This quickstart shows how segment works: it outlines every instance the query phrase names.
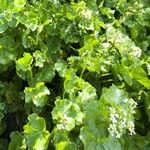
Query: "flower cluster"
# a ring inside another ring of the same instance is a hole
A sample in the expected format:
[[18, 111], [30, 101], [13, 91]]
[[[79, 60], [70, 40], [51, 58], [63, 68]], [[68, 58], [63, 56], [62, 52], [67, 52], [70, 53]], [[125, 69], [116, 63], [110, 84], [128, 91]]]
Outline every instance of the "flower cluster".
[[82, 10], [81, 14], [85, 17], [85, 18], [90, 20], [92, 17], [92, 11], [88, 9], [86, 10]]
[[111, 135], [117, 137], [115, 138], [120, 138], [126, 131], [127, 130], [128, 130], [130, 135], [135, 134], [134, 127], [134, 119], [133, 114], [135, 114], [135, 110], [137, 103], [132, 99], [125, 98], [124, 100], [123, 98], [123, 102], [120, 108], [120, 106], [118, 107], [111, 107], [109, 108], [110, 113], [109, 118], [110, 116], [110, 122], [111, 122], [109, 127], [108, 129]]

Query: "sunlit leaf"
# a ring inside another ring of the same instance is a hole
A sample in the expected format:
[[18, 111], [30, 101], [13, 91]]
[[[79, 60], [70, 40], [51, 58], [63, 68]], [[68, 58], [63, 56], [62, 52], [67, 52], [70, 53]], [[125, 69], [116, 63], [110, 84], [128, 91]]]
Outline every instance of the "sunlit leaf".
[[79, 105], [68, 100], [65, 100], [57, 99], [55, 103], [56, 106], [54, 108], [52, 112], [53, 119], [54, 119], [57, 124], [57, 127], [60, 129], [67, 129], [65, 130], [70, 131], [76, 126], [74, 125], [78, 125], [82, 124], [83, 119], [84, 115], [81, 111]]
[[25, 6], [26, 2], [26, 0], [14, 0], [14, 4], [16, 8], [23, 8]]
[[48, 98], [48, 94], [49, 96], [50, 92], [44, 84], [43, 82], [39, 82], [34, 86], [36, 87], [26, 87], [24, 91], [25, 93], [25, 101], [26, 103], [30, 103], [32, 102], [37, 106], [42, 107], [46, 105]]
[[27, 145], [28, 149], [43, 150], [47, 149], [49, 140], [50, 133], [46, 130], [46, 126], [44, 118], [40, 117], [36, 114], [32, 114], [28, 116], [28, 120], [29, 120], [28, 124], [27, 124], [23, 127], [24, 129], [24, 133], [26, 145]]
[[24, 53], [23, 57], [18, 59], [16, 62], [16, 68], [18, 76], [22, 78], [23, 79], [25, 79], [26, 75], [26, 73], [30, 72], [31, 70], [31, 65], [33, 61], [33, 59], [30, 53]]

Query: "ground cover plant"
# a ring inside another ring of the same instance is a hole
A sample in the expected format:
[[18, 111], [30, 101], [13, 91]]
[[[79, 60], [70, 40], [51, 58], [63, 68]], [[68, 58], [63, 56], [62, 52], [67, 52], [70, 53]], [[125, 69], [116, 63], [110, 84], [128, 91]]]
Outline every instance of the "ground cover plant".
[[150, 150], [150, 48], [150, 0], [0, 0], [0, 150], [51, 150], [53, 149], [60, 150]]

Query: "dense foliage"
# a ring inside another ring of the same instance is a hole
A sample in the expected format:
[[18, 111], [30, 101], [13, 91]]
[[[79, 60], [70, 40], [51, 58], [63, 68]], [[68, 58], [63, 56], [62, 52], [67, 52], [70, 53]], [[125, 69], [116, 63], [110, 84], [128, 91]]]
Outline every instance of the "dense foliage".
[[60, 150], [150, 150], [150, 54], [150, 4], [149, 0], [0, 0], [0, 150], [49, 150], [53, 149]]

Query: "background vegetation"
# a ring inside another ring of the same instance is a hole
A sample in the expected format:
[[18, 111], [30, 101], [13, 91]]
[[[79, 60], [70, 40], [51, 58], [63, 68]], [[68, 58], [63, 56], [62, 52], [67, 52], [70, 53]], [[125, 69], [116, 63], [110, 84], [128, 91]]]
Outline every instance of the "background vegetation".
[[52, 150], [50, 149], [62, 150], [146, 150], [150, 149], [150, 78], [150, 20], [150, 4], [149, 0], [49, 0], [0, 0], [0, 150]]

